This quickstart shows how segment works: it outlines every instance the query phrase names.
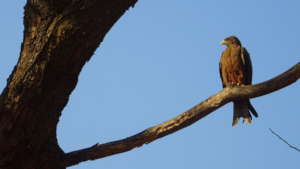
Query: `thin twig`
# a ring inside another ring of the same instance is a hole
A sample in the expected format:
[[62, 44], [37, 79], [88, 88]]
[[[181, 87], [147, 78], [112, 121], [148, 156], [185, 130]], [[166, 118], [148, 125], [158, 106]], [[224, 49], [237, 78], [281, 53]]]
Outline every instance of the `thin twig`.
[[299, 152], [300, 152], [300, 149], [295, 146], [294, 146], [289, 143], [287, 142], [289, 141], [287, 141], [278, 134], [275, 132], [270, 128], [269, 129], [271, 132], [273, 134], [281, 140], [291, 148]]

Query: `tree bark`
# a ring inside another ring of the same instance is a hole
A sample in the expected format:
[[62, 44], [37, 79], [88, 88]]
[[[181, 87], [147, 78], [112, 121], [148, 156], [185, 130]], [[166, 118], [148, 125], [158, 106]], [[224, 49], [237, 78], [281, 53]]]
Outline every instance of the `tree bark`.
[[8, 84], [0, 96], [0, 169], [64, 169], [69, 166], [88, 160], [92, 160], [127, 151], [177, 131], [191, 124], [212, 112], [221, 106], [235, 99], [257, 97], [277, 90], [293, 83], [300, 77], [300, 62], [287, 72], [267, 82], [252, 86], [227, 88], [177, 117], [159, 125], [149, 128], [138, 134], [124, 139], [100, 145], [96, 145], [89, 148], [68, 153], [64, 153], [57, 143], [56, 128], [60, 115], [77, 83], [79, 73], [84, 65], [90, 58], [103, 39], [106, 34], [113, 25], [125, 12], [128, 8], [133, 7], [137, 0], [62, 0], [58, 1], [52, 0], [28, 0], [25, 6], [24, 27], [24, 37], [18, 62], [8, 80]]
[[8, 80], [8, 84], [0, 96], [0, 169], [61, 169], [65, 168], [63, 161], [64, 153], [57, 144], [56, 133], [56, 128], [61, 112], [68, 101], [70, 95], [76, 85], [80, 71], [84, 65], [90, 58], [103, 39], [105, 35], [117, 20], [123, 15], [126, 10], [134, 5], [137, 0], [62, 0], [58, 1], [52, 0], [28, 0], [25, 6], [24, 21], [24, 37], [18, 62]]

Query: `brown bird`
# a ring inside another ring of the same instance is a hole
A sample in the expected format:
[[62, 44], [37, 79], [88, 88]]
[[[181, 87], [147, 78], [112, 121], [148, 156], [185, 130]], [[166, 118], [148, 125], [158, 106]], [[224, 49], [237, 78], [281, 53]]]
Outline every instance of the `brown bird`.
[[[224, 39], [221, 43], [222, 45], [226, 45], [227, 48], [223, 51], [221, 57], [219, 65], [220, 76], [223, 84], [223, 88], [228, 87], [246, 85], [250, 85], [252, 82], [252, 66], [249, 53], [247, 52], [246, 48], [242, 47], [240, 40], [236, 36], [231, 36]], [[232, 126], [234, 126], [238, 123], [240, 118], [243, 118], [243, 122], [250, 124], [252, 120], [251, 112], [255, 117], [259, 117], [258, 116], [257, 112], [251, 104], [249, 99], [240, 99], [233, 102], [233, 110], [234, 108]]]

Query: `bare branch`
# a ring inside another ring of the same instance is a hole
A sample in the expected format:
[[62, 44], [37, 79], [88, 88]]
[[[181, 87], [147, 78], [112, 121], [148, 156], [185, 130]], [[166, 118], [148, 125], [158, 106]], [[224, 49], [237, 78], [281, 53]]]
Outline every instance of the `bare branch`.
[[91, 147], [68, 153], [65, 154], [64, 162], [65, 166], [71, 166], [87, 160], [93, 160], [120, 153], [128, 151], [134, 148], [142, 146], [144, 144], [149, 143], [159, 138], [163, 137], [179, 130], [190, 125], [214, 111], [225, 104], [238, 98], [252, 98], [257, 97], [268, 94], [275, 91], [287, 86], [297, 81], [300, 77], [300, 62], [294, 66], [284, 73], [270, 80], [255, 85], [251, 85], [239, 87], [226, 88], [218, 93], [210, 97], [192, 108], [170, 120], [149, 128], [135, 135], [116, 141], [110, 142], [103, 144], [97, 144]]
[[280, 136], [280, 135], [275, 132], [270, 128], [269, 127], [270, 132], [275, 135], [275, 136], [281, 140], [291, 148], [299, 152], [300, 152], [300, 149], [295, 146], [294, 146], [289, 143], [287, 142], [289, 141], [287, 141]]

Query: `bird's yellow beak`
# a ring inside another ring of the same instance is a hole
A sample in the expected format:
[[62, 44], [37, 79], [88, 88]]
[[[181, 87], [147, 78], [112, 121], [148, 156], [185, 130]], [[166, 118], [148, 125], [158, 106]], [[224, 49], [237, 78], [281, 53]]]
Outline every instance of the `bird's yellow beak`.
[[226, 45], [228, 43], [224, 40], [219, 43], [222, 45]]

